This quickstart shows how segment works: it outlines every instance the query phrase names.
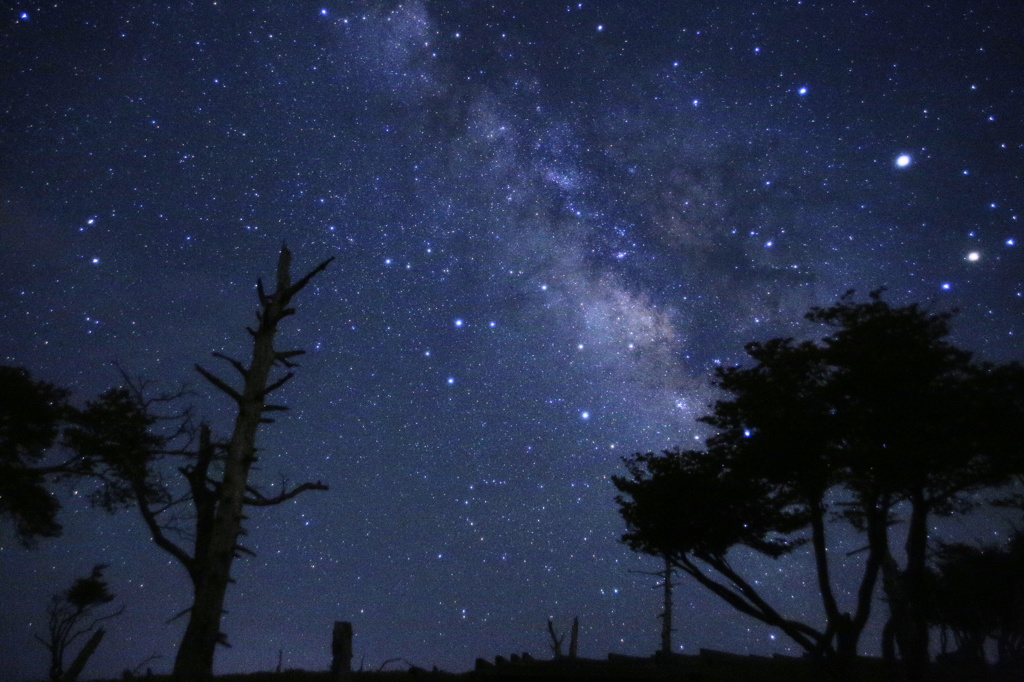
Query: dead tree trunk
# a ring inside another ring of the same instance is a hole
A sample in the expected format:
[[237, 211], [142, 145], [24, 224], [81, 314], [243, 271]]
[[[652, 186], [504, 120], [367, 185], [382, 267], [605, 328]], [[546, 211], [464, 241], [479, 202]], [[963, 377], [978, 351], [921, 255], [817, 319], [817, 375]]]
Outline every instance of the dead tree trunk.
[[[555, 658], [560, 660], [563, 656], [562, 647], [565, 637], [564, 633], [560, 636], [555, 633], [553, 619], [549, 618], [547, 624], [547, 629], [552, 641], [551, 646]], [[578, 642], [579, 622], [578, 615], [574, 619], [570, 633], [570, 638], [568, 658], [573, 659], [577, 658]]]
[[60, 682], [76, 682], [91, 657], [97, 649], [105, 634], [105, 630], [102, 627], [93, 632], [89, 639], [72, 662], [68, 669], [60, 678]]
[[[268, 412], [287, 408], [266, 403], [267, 395], [284, 384], [294, 375], [291, 371], [271, 382], [269, 373], [276, 364], [289, 370], [295, 365], [289, 360], [304, 351], [275, 351], [273, 343], [279, 321], [295, 312], [289, 305], [292, 298], [333, 259], [324, 262], [293, 284], [290, 277], [291, 252], [283, 245], [277, 265], [276, 290], [268, 295], [260, 280], [257, 284], [261, 309], [257, 312], [258, 328], [248, 330], [253, 338], [253, 353], [248, 367], [234, 359], [218, 355], [234, 366], [245, 382], [240, 392], [199, 365], [195, 368], [211, 383], [234, 400], [238, 410], [232, 435], [223, 453], [223, 474], [221, 480], [205, 490], [208, 528], [197, 528], [195, 554], [185, 562], [194, 585], [194, 600], [185, 634], [176, 656], [173, 675], [180, 682], [211, 679], [214, 653], [217, 643], [226, 644], [220, 625], [232, 562], [242, 548], [237, 541], [243, 533], [243, 505], [248, 504], [263, 506], [280, 503], [307, 489], [327, 489], [321, 484], [306, 484], [273, 498], [264, 497], [249, 486], [248, 480], [251, 467], [256, 460], [255, 436], [260, 424], [272, 421], [263, 415]], [[199, 517], [203, 516], [204, 500], [195, 499], [196, 485], [192, 486]], [[206, 479], [206, 467], [201, 463], [202, 477]], [[207, 480], [195, 481], [205, 488]]]
[[661, 615], [662, 622], [661, 637], [661, 652], [663, 656], [667, 657], [672, 653], [673, 611], [673, 596], [672, 592], [674, 586], [672, 580], [673, 568], [670, 560], [666, 557], [664, 561], [665, 565], [663, 576], [663, 611]]
[[549, 618], [547, 624], [547, 629], [552, 641], [551, 647], [553, 652], [554, 658], [561, 659], [563, 655], [562, 652], [562, 644], [564, 640], [564, 634], [559, 637], [555, 632], [554, 628], [553, 619]]
[[672, 581], [672, 576], [675, 570], [669, 556], [663, 555], [664, 570], [659, 572], [629, 571], [654, 576], [662, 580], [660, 584], [663, 591], [663, 611], [656, 617], [662, 621], [661, 636], [661, 647], [658, 654], [666, 657], [672, 652], [673, 612], [673, 597], [672, 592], [675, 585]]

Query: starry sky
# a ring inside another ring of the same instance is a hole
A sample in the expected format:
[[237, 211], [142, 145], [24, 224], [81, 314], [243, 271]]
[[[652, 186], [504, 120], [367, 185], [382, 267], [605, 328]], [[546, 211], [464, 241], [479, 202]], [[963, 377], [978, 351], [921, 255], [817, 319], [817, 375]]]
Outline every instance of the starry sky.
[[[548, 652], [547, 617], [563, 631], [580, 615], [580, 655], [651, 654], [658, 646], [660, 596], [650, 575], [660, 564], [624, 548], [610, 477], [630, 453], [697, 444], [706, 434], [694, 421], [716, 397], [709, 380], [715, 365], [743, 361], [742, 343], [778, 335], [814, 336], [799, 320], [809, 306], [830, 304], [846, 290], [889, 286], [889, 301], [959, 308], [954, 340], [992, 361], [1019, 358], [1024, 324], [1024, 22], [1013, 2], [939, 0], [926, 5], [868, 0], [502, 2], [425, 0], [239, 3], [229, 1], [119, 2], [6, 2], [0, 20], [0, 361], [71, 389], [79, 403], [120, 381], [113, 362], [170, 390], [187, 381], [197, 410], [223, 436], [232, 416], [226, 398], [204, 385], [191, 367], [214, 351], [246, 357], [257, 276], [270, 276], [282, 240], [294, 251], [296, 274], [333, 255], [338, 259], [297, 298], [298, 314], [282, 324], [278, 347], [308, 349], [297, 376], [279, 395], [293, 410], [260, 434], [260, 484], [322, 480], [332, 488], [250, 514], [248, 543], [259, 555], [236, 562], [223, 626], [234, 646], [217, 654], [219, 672], [273, 669], [282, 650], [285, 667], [327, 668], [332, 621], [352, 621], [356, 662], [374, 668], [393, 656], [458, 672], [479, 656]], [[155, 653], [157, 672], [169, 669], [185, 623], [167, 621], [189, 604], [185, 571], [151, 543], [136, 513], [109, 515], [87, 507], [84, 487], [59, 487], [66, 535], [25, 551], [0, 527], [0, 658], [14, 677], [44, 677], [44, 650], [35, 642], [47, 597], [101, 561], [126, 613], [113, 623], [89, 670], [112, 676]], [[675, 595], [678, 649], [797, 653], [785, 639], [685, 582]], [[791, 613], [821, 623], [805, 556], [777, 562], [740, 554], [736, 561]], [[972, 537], [995, 531], [976, 520], [957, 527]]]

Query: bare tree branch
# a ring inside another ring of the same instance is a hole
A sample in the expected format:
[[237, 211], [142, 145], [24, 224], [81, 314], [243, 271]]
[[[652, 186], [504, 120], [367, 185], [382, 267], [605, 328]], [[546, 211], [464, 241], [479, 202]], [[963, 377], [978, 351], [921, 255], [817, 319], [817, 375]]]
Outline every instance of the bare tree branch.
[[241, 375], [245, 379], [248, 375], [248, 371], [243, 364], [239, 361], [219, 352], [213, 352], [212, 355], [217, 358], [222, 359], [230, 363]]
[[284, 385], [287, 382], [294, 377], [294, 372], [288, 372], [284, 376], [268, 385], [264, 390], [262, 394], [264, 397], [268, 394]]
[[195, 364], [195, 369], [212, 384], [230, 397], [238, 403], [241, 403], [243, 397], [238, 392], [223, 381], [198, 364]]
[[325, 491], [329, 489], [328, 485], [318, 481], [314, 483], [306, 482], [289, 491], [285, 491], [279, 495], [272, 497], [267, 497], [251, 486], [246, 486], [247, 495], [244, 499], [244, 503], [251, 506], [271, 506], [279, 504], [291, 499], [304, 492], [311, 490], [321, 490]]
[[180, 562], [190, 573], [194, 570], [195, 560], [191, 555], [167, 537], [155, 514], [149, 506], [142, 484], [138, 481], [134, 486], [138, 508], [152, 536], [153, 542], [162, 549], [170, 554]]
[[288, 289], [286, 300], [288, 300], [306, 286], [311, 279], [317, 274], [325, 269], [335, 258], [331, 257], [321, 263]]
[[294, 350], [290, 351], [283, 351], [275, 353], [275, 361], [288, 368], [295, 368], [299, 366], [298, 363], [291, 362], [291, 358], [305, 354], [306, 350]]
[[255, 557], [257, 556], [255, 551], [248, 548], [240, 544], [236, 544], [235, 549], [236, 555], [240, 553], [249, 555], [250, 556]]
[[176, 614], [166, 621], [165, 620], [165, 624], [170, 624], [183, 616], [187, 614], [193, 609], [190, 605], [184, 609]]

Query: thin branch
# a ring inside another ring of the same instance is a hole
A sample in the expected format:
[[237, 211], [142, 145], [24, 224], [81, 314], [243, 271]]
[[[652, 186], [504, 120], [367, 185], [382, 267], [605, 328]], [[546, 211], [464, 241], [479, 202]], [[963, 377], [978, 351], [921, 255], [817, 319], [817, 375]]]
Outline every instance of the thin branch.
[[162, 655], [156, 654], [154, 653], [145, 658], [140, 661], [140, 663], [133, 668], [132, 671], [136, 676], [140, 675], [142, 667], [151, 662], [162, 658]]
[[241, 375], [244, 379], [248, 379], [248, 369], [239, 361], [219, 352], [213, 352], [212, 355], [217, 358], [222, 359], [230, 363]]
[[[107, 615], [95, 617], [88, 625], [82, 626], [72, 634], [70, 628], [74, 623], [74, 621], [68, 623], [69, 628], [66, 632], [63, 642], [65, 648], [69, 646], [82, 636], [92, 633], [100, 622], [111, 619], [120, 615], [124, 612], [125, 606], [121, 605], [119, 609]], [[86, 609], [79, 612], [81, 615], [85, 615], [90, 609]], [[73, 620], [77, 621], [77, 617]]]
[[169, 620], [165, 621], [165, 625], [173, 623], [176, 620], [187, 614], [192, 611], [192, 606], [187, 607], [170, 618]]
[[709, 557], [700, 557], [717, 572], [729, 580], [733, 588], [718, 582], [708, 576], [686, 556], [672, 558], [672, 563], [688, 574], [739, 611], [767, 624], [777, 626], [808, 652], [815, 650], [817, 644], [822, 640], [823, 634], [805, 624], [784, 618], [763, 600], [749, 584], [733, 571], [723, 557], [716, 560]]
[[294, 372], [288, 372], [284, 376], [267, 386], [262, 393], [263, 397], [284, 385], [287, 382], [294, 377]]
[[216, 387], [228, 395], [238, 403], [241, 403], [243, 398], [238, 392], [223, 381], [198, 364], [195, 364], [195, 369], [205, 378]]
[[146, 494], [141, 484], [137, 482], [133, 485], [139, 510], [151, 533], [154, 543], [177, 559], [191, 574], [194, 568], [194, 558], [183, 549], [168, 538], [146, 500]]
[[327, 491], [329, 486], [318, 481], [314, 483], [307, 482], [300, 485], [290, 491], [286, 491], [274, 497], [267, 497], [251, 486], [246, 486], [246, 491], [248, 494], [243, 500], [245, 504], [252, 506], [271, 506], [279, 504], [291, 499], [304, 492], [311, 490], [322, 490]]
[[[148, 398], [145, 391], [157, 381], [140, 378], [133, 379], [118, 361], [114, 361], [113, 364], [122, 378], [126, 386], [138, 402], [149, 414], [149, 408], [155, 404], [172, 403], [192, 394], [194, 392], [184, 387], [172, 393], [162, 393]], [[169, 415], [153, 415], [158, 421], [185, 420], [192, 415], [192, 406], [187, 406], [180, 412]]]
[[59, 464], [35, 467], [27, 467], [26, 470], [34, 474], [44, 475], [63, 474], [67, 474], [78, 473], [73, 465], [79, 462], [84, 462], [86, 458], [79, 455], [74, 455]]
[[325, 269], [336, 257], [331, 257], [321, 263], [303, 277], [292, 285], [287, 291], [286, 300], [288, 300], [306, 286], [311, 279], [317, 274]]

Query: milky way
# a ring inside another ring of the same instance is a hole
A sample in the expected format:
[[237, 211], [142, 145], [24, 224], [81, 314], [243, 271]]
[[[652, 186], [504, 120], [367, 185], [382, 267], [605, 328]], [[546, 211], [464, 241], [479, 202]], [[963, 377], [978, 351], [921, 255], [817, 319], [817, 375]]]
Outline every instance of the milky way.
[[[197, 411], [225, 434], [231, 413], [190, 369], [215, 351], [244, 356], [258, 276], [268, 277], [282, 240], [295, 252], [296, 269], [338, 258], [300, 297], [278, 345], [310, 351], [282, 397], [293, 410], [260, 433], [262, 485], [322, 479], [331, 491], [304, 495], [277, 509], [253, 511], [247, 541], [259, 555], [237, 561], [223, 626], [234, 647], [218, 651], [217, 671], [273, 669], [280, 649], [287, 667], [326, 669], [332, 621], [353, 622], [356, 660], [373, 669], [392, 657], [453, 670], [469, 669], [475, 657], [524, 651], [547, 656], [546, 619], [564, 629], [579, 614], [581, 655], [651, 654], [659, 645], [655, 578], [633, 572], [659, 569], [616, 542], [622, 531], [609, 478], [629, 453], [700, 444], [714, 366], [743, 361], [743, 342], [779, 335], [814, 336], [799, 320], [808, 307], [832, 302], [847, 289], [889, 288], [889, 300], [959, 308], [954, 338], [988, 360], [1019, 359], [1024, 307], [1021, 213], [1024, 209], [1021, 50], [1024, 25], [1010, 4], [940, 2], [925, 13], [896, 2], [661, 3], [405, 2], [268, 3], [259, 9], [213, 2], [11, 4], [0, 14], [0, 349], [2, 361], [69, 388], [81, 402], [120, 380], [112, 361], [169, 389], [189, 383]], [[155, 670], [168, 670], [184, 624], [170, 619], [188, 604], [188, 580], [129, 510], [112, 517], [88, 508], [83, 487], [62, 487], [64, 537], [22, 550], [7, 525], [0, 529], [0, 658], [17, 678], [44, 676], [43, 649], [34, 643], [48, 596], [102, 561], [126, 612], [112, 624], [90, 672], [112, 676], [155, 653]], [[797, 653], [782, 635], [742, 617], [685, 581], [677, 591], [677, 647]], [[820, 618], [805, 556], [777, 562], [741, 554], [736, 562], [795, 617]], [[943, 527], [978, 539], [1006, 530], [999, 522], [974, 518]]]

